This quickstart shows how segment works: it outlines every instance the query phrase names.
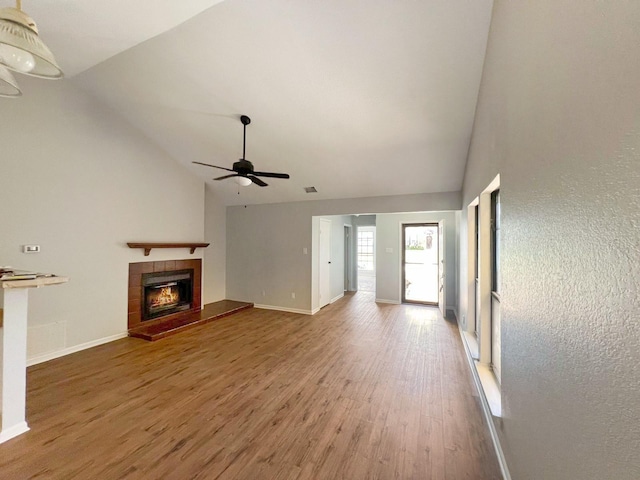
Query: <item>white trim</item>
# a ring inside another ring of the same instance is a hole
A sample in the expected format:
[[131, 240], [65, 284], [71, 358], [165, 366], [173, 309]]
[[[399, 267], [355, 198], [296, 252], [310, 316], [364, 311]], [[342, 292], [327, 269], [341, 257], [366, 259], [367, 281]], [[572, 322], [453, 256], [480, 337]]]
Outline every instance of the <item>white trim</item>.
[[128, 336], [127, 332], [120, 333], [88, 342], [52, 352], [33, 357], [27, 360], [27, 366], [31, 366], [49, 361], [61, 357], [87, 349], [107, 343], [124, 338]]
[[492, 368], [488, 365], [482, 364], [475, 360], [475, 366], [486, 398], [493, 416], [498, 417], [502, 417], [502, 412], [501, 391], [494, 372]]
[[0, 432], [0, 444], [5, 442], [22, 434], [30, 430], [30, 429], [25, 421]]
[[[331, 237], [332, 223], [330, 219], [323, 217], [319, 217], [318, 222], [318, 259], [317, 257], [318, 265], [318, 281], [317, 279], [318, 290], [317, 297], [320, 308], [330, 304], [330, 300], [325, 301], [322, 296], [323, 289], [321, 260], [323, 255], [322, 243], [323, 222], [326, 228], [327, 226], [328, 234], [327, 246], [328, 248], [328, 276], [326, 280], [328, 283], [327, 291], [329, 296], [331, 291], [331, 277], [332, 239]], [[301, 312], [293, 312], [297, 314]]]
[[510, 474], [493, 419], [490, 407], [488, 402], [476, 367], [477, 363], [473, 359], [463, 331], [458, 324], [459, 335], [460, 334], [469, 366], [473, 377], [475, 386], [480, 398], [482, 408], [499, 464], [501, 471], [504, 480], [511, 480]]
[[[476, 213], [479, 213], [479, 197], [477, 197], [467, 206], [467, 302], [466, 317], [463, 322], [466, 330], [471, 333], [476, 333], [481, 326], [476, 324], [477, 316], [477, 298], [479, 294], [479, 289], [476, 284], [477, 273], [475, 267], [477, 262], [478, 250], [477, 240], [480, 234], [476, 230]], [[478, 212], [475, 211], [477, 206]]]
[[312, 315], [318, 312], [320, 308], [313, 310], [307, 310], [299, 309], [284, 307], [258, 304], [254, 304], [254, 308], [279, 311], [292, 313], [308, 315]]
[[377, 303], [391, 304], [395, 304], [399, 305], [401, 302], [397, 300], [382, 299], [376, 298], [375, 301]]
[[342, 292], [342, 293], [338, 295], [330, 300], [330, 304], [331, 304], [339, 300], [344, 297], [344, 292]]
[[463, 331], [464, 337], [465, 335], [466, 344], [469, 349], [471, 356], [475, 360], [479, 360], [479, 349], [477, 339], [474, 333], [467, 331]]

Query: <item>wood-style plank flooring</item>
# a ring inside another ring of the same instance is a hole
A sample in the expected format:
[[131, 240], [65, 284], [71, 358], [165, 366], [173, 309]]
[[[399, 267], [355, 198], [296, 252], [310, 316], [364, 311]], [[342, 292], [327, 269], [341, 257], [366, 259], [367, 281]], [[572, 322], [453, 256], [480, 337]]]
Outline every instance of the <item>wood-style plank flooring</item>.
[[27, 418], [31, 431], [0, 446], [0, 479], [269, 479], [352, 479], [501, 479], [455, 324], [443, 320], [436, 308], [408, 305], [376, 305], [370, 292], [346, 296], [314, 316], [250, 309], [153, 343], [128, 338], [28, 368]]

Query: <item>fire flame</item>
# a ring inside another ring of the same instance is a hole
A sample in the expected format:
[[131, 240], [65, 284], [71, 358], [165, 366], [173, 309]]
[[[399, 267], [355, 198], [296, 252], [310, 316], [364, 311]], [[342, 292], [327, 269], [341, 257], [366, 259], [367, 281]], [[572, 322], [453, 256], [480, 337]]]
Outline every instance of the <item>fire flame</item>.
[[159, 294], [152, 300], [151, 305], [153, 307], [158, 307], [175, 303], [178, 301], [179, 297], [178, 291], [170, 286], [166, 287], [162, 287]]

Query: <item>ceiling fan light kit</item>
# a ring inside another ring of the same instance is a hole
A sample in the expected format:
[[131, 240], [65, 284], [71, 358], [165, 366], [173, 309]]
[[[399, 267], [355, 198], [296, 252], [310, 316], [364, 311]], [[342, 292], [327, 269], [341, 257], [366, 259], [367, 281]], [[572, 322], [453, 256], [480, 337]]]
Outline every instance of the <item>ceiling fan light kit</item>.
[[9, 70], [2, 66], [0, 66], [0, 96], [9, 97], [16, 97], [22, 95], [22, 93], [15, 79]]
[[6, 69], [12, 70], [19, 73], [45, 79], [58, 79], [63, 77], [63, 73], [50, 50], [39, 37], [37, 25], [34, 20], [21, 10], [21, 0], [17, 0], [16, 8], [10, 7], [0, 9], [0, 96], [20, 96], [20, 90], [12, 76]]
[[241, 176], [237, 175], [239, 176], [234, 176], [234, 180], [238, 185], [243, 186], [247, 186], [251, 185], [252, 181], [249, 178]]
[[287, 179], [291, 177], [286, 173], [264, 172], [256, 172], [251, 162], [245, 159], [246, 147], [246, 126], [251, 123], [251, 119], [245, 115], [241, 115], [240, 119], [243, 125], [243, 155], [241, 159], [233, 164], [232, 169], [215, 165], [194, 161], [192, 163], [228, 171], [234, 173], [215, 178], [216, 181], [233, 178], [238, 185], [245, 186], [249, 186], [252, 182], [261, 187], [265, 187], [269, 185], [258, 177], [263, 177]]

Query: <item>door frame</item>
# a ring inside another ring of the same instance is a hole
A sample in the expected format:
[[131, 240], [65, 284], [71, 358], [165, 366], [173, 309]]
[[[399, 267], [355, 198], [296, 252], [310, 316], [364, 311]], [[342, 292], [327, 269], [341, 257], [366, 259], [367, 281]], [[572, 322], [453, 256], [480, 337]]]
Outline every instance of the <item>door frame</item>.
[[352, 225], [344, 224], [343, 228], [344, 232], [344, 285], [343, 289], [345, 292], [354, 290], [352, 287], [353, 283], [353, 251], [352, 247], [353, 241], [353, 229]]
[[[401, 254], [400, 257], [401, 281], [400, 285], [401, 303], [417, 304], [421, 305], [438, 306], [438, 302], [426, 302], [406, 299], [406, 280], [405, 263], [406, 227], [417, 227], [421, 226], [430, 227], [436, 227], [438, 235], [436, 235], [439, 244], [439, 225], [438, 222], [417, 222], [413, 223], [401, 223], [401, 243], [400, 250]], [[436, 282], [439, 286], [439, 275]], [[442, 248], [438, 244], [438, 249]]]
[[[331, 303], [331, 224], [331, 220], [324, 218], [319, 218], [318, 237], [318, 307], [321, 308]], [[328, 261], [327, 270], [327, 278], [323, 279], [323, 238], [327, 239], [327, 245], [326, 243]], [[324, 285], [328, 291], [326, 297], [322, 296], [322, 295]], [[326, 228], [325, 236], [323, 237], [323, 223]], [[325, 281], [323, 286], [324, 279]]]
[[438, 221], [438, 306], [441, 312], [443, 319], [447, 317], [446, 313], [447, 309], [446, 302], [446, 256], [445, 247], [446, 243], [445, 234], [445, 225], [444, 220]]

